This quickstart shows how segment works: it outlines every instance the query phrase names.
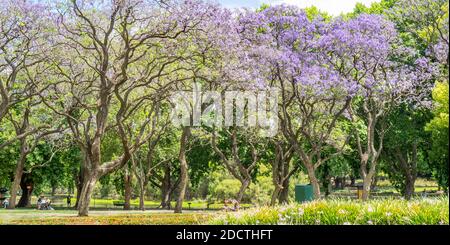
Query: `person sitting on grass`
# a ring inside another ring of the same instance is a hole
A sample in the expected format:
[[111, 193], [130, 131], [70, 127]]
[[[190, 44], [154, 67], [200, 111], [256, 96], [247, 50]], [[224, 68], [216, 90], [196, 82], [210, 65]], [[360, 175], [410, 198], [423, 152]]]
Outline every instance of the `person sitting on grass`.
[[46, 205], [46, 201], [44, 197], [45, 196], [40, 196], [38, 200], [37, 201], [37, 208], [38, 210], [42, 210], [45, 206]]
[[[224, 203], [224, 210], [227, 211], [238, 211], [240, 207], [239, 202], [237, 200], [233, 199], [226, 199]], [[229, 205], [231, 206], [228, 206]]]
[[48, 198], [46, 198], [45, 204], [46, 202], [45, 209], [46, 210], [54, 210], [54, 208], [52, 208], [51, 204], [51, 200]]
[[3, 200], [2, 205], [4, 209], [5, 207], [5, 209], [9, 206], [9, 202], [8, 198], [7, 198]]

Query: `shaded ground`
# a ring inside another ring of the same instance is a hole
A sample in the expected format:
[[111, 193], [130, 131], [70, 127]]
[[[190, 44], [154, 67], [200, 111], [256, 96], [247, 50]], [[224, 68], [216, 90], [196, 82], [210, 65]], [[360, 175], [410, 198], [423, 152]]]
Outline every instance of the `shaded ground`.
[[41, 211], [30, 209], [18, 209], [16, 210], [0, 210], [0, 224], [34, 224], [57, 225], [119, 225], [126, 224], [130, 225], [151, 224], [155, 225], [172, 224], [202, 224], [207, 222], [210, 218], [214, 217], [217, 212], [193, 211], [186, 211], [182, 214], [174, 214], [173, 211], [165, 210], [131, 211], [116, 210], [110, 211], [90, 211], [90, 217], [77, 217], [77, 210], [63, 210]]
[[[90, 210], [122, 210], [124, 201], [119, 199], [96, 199], [92, 198], [90, 204]], [[183, 202], [183, 210], [206, 210], [208, 211], [213, 210], [222, 210], [224, 206], [223, 202], [207, 203], [207, 201], [199, 200], [195, 200], [191, 201], [187, 201]], [[76, 202], [76, 198], [72, 198], [71, 204], [71, 208], [68, 208], [66, 202], [66, 195], [56, 195], [49, 198], [52, 200], [52, 206], [56, 209], [72, 209]], [[162, 210], [160, 207], [160, 201], [145, 201], [145, 208], [151, 210]], [[138, 210], [139, 208], [139, 199], [132, 199], [130, 205], [131, 203], [131, 209]], [[37, 197], [33, 196], [31, 199], [32, 208], [33, 206], [35, 208], [37, 201]], [[240, 208], [248, 208], [254, 206], [253, 204], [242, 203]], [[176, 202], [172, 202], [172, 207], [175, 207]], [[115, 205], [115, 203], [123, 203], [120, 205]]]

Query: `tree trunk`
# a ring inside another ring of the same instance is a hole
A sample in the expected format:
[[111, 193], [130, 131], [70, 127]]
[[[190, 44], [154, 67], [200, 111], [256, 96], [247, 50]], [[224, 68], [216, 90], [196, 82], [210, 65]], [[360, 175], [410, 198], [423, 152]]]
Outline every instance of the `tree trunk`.
[[139, 209], [143, 211], [145, 211], [145, 197], [147, 184], [146, 181], [140, 181], [139, 184], [140, 189], [139, 202]]
[[31, 178], [31, 175], [29, 174], [24, 174], [23, 173], [22, 178], [20, 185], [22, 191], [22, 195], [17, 205], [17, 207], [30, 207], [31, 205], [31, 201], [32, 193], [34, 188], [34, 184]]
[[172, 208], [171, 203], [171, 194], [170, 190], [168, 190], [162, 194], [161, 208], [169, 210]]
[[406, 200], [410, 200], [414, 194], [415, 190], [415, 187], [414, 187], [417, 176], [417, 143], [415, 142], [412, 146], [411, 157], [408, 157], [408, 153], [406, 153], [406, 156], [402, 155], [403, 153], [401, 149], [397, 148], [395, 153], [397, 160], [400, 164], [400, 167], [405, 177], [405, 185], [403, 190], [403, 194]]
[[287, 178], [283, 183], [283, 188], [280, 193], [279, 196], [279, 203], [281, 204], [285, 204], [289, 203], [289, 178]]
[[[372, 188], [373, 179], [376, 173], [376, 159], [372, 159], [369, 163], [370, 163], [370, 167], [367, 173], [366, 174], [366, 169], [362, 168], [361, 170], [363, 174], [363, 181], [362, 200], [364, 201], [368, 200], [369, 196], [370, 196], [370, 192]], [[366, 164], [362, 165], [365, 166], [365, 165]]]
[[188, 182], [188, 164], [186, 158], [186, 150], [190, 134], [190, 128], [188, 127], [184, 127], [183, 130], [180, 140], [180, 150], [179, 154], [180, 170], [180, 174], [179, 193], [177, 201], [174, 212], [177, 213], [181, 213], [182, 211], [182, 204], [184, 200], [186, 190]]
[[85, 171], [83, 166], [80, 166], [80, 169], [78, 174], [77, 175], [75, 180], [76, 184], [76, 201], [75, 206], [78, 210], [79, 206], [79, 203], [81, 192], [83, 186], [84, 180], [84, 175]]
[[315, 171], [313, 166], [310, 164], [305, 164], [306, 168], [307, 168], [307, 172], [310, 182], [310, 183], [312, 186], [313, 187], [314, 199], [319, 199], [321, 196], [320, 189], [320, 185], [318, 180], [315, 175]]
[[76, 199], [75, 208], [78, 209], [79, 205], [80, 196], [81, 194], [82, 184], [77, 184], [76, 187]]
[[332, 192], [333, 188], [332, 181], [331, 182], [331, 177], [328, 177], [328, 180], [326, 184], [327, 192], [326, 196], [328, 197], [328, 195]]
[[145, 195], [144, 190], [141, 190], [139, 201], [139, 210], [144, 211], [145, 211]]
[[272, 165], [272, 181], [274, 186], [274, 190], [272, 194], [270, 205], [275, 206], [277, 199], [279, 204], [288, 203], [288, 197], [289, 179], [291, 175], [289, 169], [289, 165], [292, 155], [285, 156], [285, 152], [282, 147], [280, 143], [278, 143], [276, 148], [276, 158]]
[[407, 178], [405, 187], [405, 191], [404, 195], [406, 200], [410, 200], [414, 194], [415, 190], [415, 178]]
[[131, 208], [131, 204], [132, 186], [132, 173], [131, 175], [127, 169], [126, 172], [124, 176], [124, 200], [125, 198], [124, 206], [124, 210], [130, 210]]
[[239, 191], [237, 195], [237, 199], [236, 199], [240, 204], [244, 196], [246, 190], [249, 186], [251, 182], [251, 180], [249, 179], [245, 179], [241, 182], [241, 186]]
[[171, 189], [170, 178], [170, 168], [166, 168], [163, 180], [161, 184], [161, 208], [170, 210], [171, 209], [170, 196]]
[[376, 174], [372, 180], [371, 187], [371, 191], [375, 191], [377, 186], [378, 180], [378, 175]]
[[9, 204], [8, 209], [15, 209], [16, 206], [17, 192], [20, 186], [20, 183], [22, 179], [23, 171], [25, 165], [26, 157], [27, 154], [25, 153], [27, 149], [26, 148], [25, 142], [22, 141], [21, 146], [21, 151], [16, 167], [14, 174], [14, 178], [13, 183], [11, 187], [10, 200]]
[[275, 185], [274, 190], [272, 194], [271, 200], [270, 202], [270, 206], [275, 206], [277, 199], [279, 200], [279, 195], [280, 197], [281, 191], [282, 189], [277, 185]]
[[51, 195], [52, 197], [55, 196], [56, 192], [56, 185], [52, 185], [51, 190]]
[[363, 185], [362, 196], [362, 200], [364, 201], [368, 200], [370, 193], [372, 181], [372, 176], [371, 174], [367, 174], [365, 178], [363, 178]]
[[81, 216], [88, 216], [90, 202], [93, 191], [94, 190], [97, 179], [97, 175], [95, 172], [90, 175], [85, 174], [83, 184], [80, 195], [80, 197], [78, 205], [78, 215]]

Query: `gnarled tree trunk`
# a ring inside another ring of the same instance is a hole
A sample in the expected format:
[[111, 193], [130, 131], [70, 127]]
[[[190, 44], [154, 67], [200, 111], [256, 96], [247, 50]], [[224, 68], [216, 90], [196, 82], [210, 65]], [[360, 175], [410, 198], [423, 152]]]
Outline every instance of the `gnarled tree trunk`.
[[21, 147], [20, 148], [20, 155], [17, 161], [17, 164], [14, 173], [14, 179], [11, 187], [10, 198], [8, 209], [15, 209], [16, 206], [17, 192], [20, 186], [21, 181], [23, 176], [26, 159], [28, 148], [24, 138], [20, 142]]
[[404, 196], [406, 200], [410, 200], [413, 196], [415, 192], [415, 182], [416, 178], [411, 176], [409, 177], [407, 177], [406, 180], [405, 187]]
[[167, 163], [164, 167], [164, 176], [161, 185], [161, 208], [170, 210], [171, 208], [171, 188], [172, 190], [171, 180], [170, 167]]
[[277, 200], [278, 200], [282, 189], [283, 188], [278, 185], [275, 185], [274, 188], [273, 192], [271, 197], [270, 206], [274, 206], [275, 205]]
[[179, 193], [177, 201], [174, 212], [177, 213], [181, 213], [182, 211], [182, 206], [184, 199], [187, 187], [188, 181], [188, 165], [186, 157], [186, 153], [188, 141], [190, 136], [190, 128], [188, 127], [183, 127], [183, 131], [180, 140], [179, 163], [180, 161], [180, 174]]
[[[383, 148], [384, 135], [386, 128], [386, 124], [381, 120], [380, 120], [385, 113], [385, 108], [375, 108], [371, 107], [377, 103], [373, 101], [364, 101], [363, 106], [364, 113], [367, 120], [367, 127], [366, 131], [367, 137], [366, 142], [363, 143], [358, 130], [354, 130], [356, 140], [358, 153], [360, 157], [360, 173], [363, 180], [362, 200], [368, 200], [370, 194], [373, 178], [376, 173], [376, 168], [378, 163], [378, 159]], [[352, 121], [356, 122], [352, 108], [350, 105], [349, 110], [350, 117]]]
[[288, 196], [289, 180], [292, 175], [297, 169], [295, 166], [290, 172], [290, 163], [293, 156], [293, 150], [292, 145], [287, 148], [282, 146], [286, 145], [279, 141], [275, 141], [275, 158], [272, 164], [272, 181], [274, 186], [274, 190], [272, 194], [270, 205], [273, 206], [275, 205], [277, 200], [281, 204], [288, 202]]
[[249, 186], [251, 182], [251, 179], [243, 179], [241, 182], [241, 186], [239, 192], [237, 194], [237, 199], [236, 199], [240, 204], [244, 196], [245, 192]]
[[311, 163], [309, 164], [305, 163], [305, 165], [307, 169], [307, 174], [311, 184], [313, 188], [314, 197], [315, 199], [319, 199], [321, 196], [320, 188], [320, 184], [315, 174], [315, 170]]
[[144, 180], [140, 180], [142, 181], [139, 181], [139, 191], [140, 189], [139, 196], [139, 210], [145, 211], [145, 200], [146, 190], [148, 182]]
[[282, 187], [283, 187], [279, 195], [279, 203], [282, 204], [288, 204], [289, 202], [289, 184], [290, 182], [288, 177], [283, 183]]
[[20, 185], [22, 191], [22, 195], [17, 205], [17, 207], [30, 207], [31, 205], [31, 201], [32, 193], [34, 188], [34, 184], [30, 174], [25, 173], [22, 175], [22, 179]]
[[124, 180], [124, 201], [125, 199], [124, 206], [124, 210], [129, 210], [131, 209], [131, 205], [132, 187], [132, 174], [127, 170], [125, 171]]
[[417, 176], [417, 148], [418, 146], [416, 141], [412, 145], [412, 150], [409, 155], [407, 150], [405, 155], [400, 148], [396, 149], [395, 155], [399, 164], [399, 166], [405, 178], [405, 183], [404, 187], [403, 194], [406, 200], [410, 200], [415, 192], [415, 183]]
[[83, 183], [82, 188], [80, 194], [78, 205], [78, 215], [81, 216], [88, 216], [89, 208], [91, 197], [95, 187], [98, 177], [96, 172], [92, 172], [93, 173], [89, 174], [86, 173], [83, 179]]
[[363, 181], [362, 200], [366, 201], [367, 200], [368, 200], [370, 194], [373, 178], [376, 173], [376, 161], [371, 161], [371, 166], [367, 173], [367, 171], [365, 169], [361, 170], [363, 171]]

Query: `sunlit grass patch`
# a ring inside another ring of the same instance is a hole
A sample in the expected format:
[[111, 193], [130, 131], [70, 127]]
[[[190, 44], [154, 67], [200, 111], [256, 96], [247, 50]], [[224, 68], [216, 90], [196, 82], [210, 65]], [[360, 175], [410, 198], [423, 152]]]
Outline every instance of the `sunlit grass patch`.
[[188, 213], [184, 214], [162, 213], [154, 213], [150, 214], [137, 214], [115, 215], [94, 215], [87, 217], [79, 217], [75, 216], [63, 217], [39, 218], [27, 219], [22, 219], [12, 220], [10, 224], [42, 225], [192, 225], [205, 223], [210, 218], [210, 214], [202, 213]]

